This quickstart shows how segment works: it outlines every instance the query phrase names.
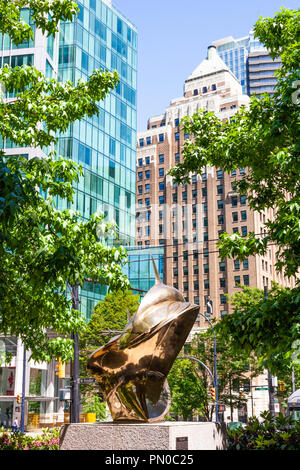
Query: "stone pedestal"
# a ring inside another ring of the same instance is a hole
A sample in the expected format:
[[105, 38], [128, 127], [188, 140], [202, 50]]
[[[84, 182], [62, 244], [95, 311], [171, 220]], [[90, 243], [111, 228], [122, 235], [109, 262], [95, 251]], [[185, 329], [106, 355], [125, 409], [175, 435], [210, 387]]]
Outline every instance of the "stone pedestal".
[[92, 423], [66, 424], [62, 426], [60, 437], [60, 449], [63, 450], [222, 450], [226, 449], [226, 426], [221, 424], [206, 422], [171, 422], [167, 421], [162, 423], [144, 424], [137, 423], [123, 424], [109, 422], [101, 423]]

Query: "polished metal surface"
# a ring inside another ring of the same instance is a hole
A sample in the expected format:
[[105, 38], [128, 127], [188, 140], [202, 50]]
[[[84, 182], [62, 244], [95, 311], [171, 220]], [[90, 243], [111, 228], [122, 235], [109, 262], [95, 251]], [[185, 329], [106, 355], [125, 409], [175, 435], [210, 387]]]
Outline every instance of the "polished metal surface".
[[117, 422], [135, 421], [146, 422], [161, 422], [170, 409], [170, 393], [166, 378], [176, 358], [185, 342], [199, 312], [199, 306], [188, 303], [177, 289], [163, 284], [160, 279], [155, 264], [153, 260], [156, 277], [156, 283], [148, 292], [142, 300], [136, 313], [120, 335], [113, 338], [104, 346], [94, 351], [88, 360], [87, 369], [96, 379], [99, 383], [109, 407], [113, 420]]

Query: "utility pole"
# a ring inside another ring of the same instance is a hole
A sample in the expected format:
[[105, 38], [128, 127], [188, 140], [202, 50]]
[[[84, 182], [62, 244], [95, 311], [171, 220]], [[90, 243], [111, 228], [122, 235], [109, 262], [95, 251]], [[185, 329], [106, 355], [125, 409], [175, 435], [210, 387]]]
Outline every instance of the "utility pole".
[[[268, 380], [269, 400], [269, 410], [271, 414], [272, 418], [273, 417], [275, 416], [275, 412], [274, 393], [274, 382], [273, 377], [270, 371], [268, 369]], [[264, 286], [264, 299], [266, 300], [268, 297], [268, 286]]]
[[22, 394], [21, 409], [21, 413], [20, 432], [23, 433], [24, 433], [25, 421], [25, 401], [26, 381], [26, 351], [25, 344], [23, 344], [23, 368], [22, 387]]
[[[72, 335], [74, 347], [74, 356], [71, 362], [71, 410], [70, 423], [79, 423], [79, 414], [80, 400], [79, 377], [79, 340], [78, 333], [75, 333]], [[79, 294], [78, 283], [72, 286], [72, 306], [74, 310], [79, 310]]]

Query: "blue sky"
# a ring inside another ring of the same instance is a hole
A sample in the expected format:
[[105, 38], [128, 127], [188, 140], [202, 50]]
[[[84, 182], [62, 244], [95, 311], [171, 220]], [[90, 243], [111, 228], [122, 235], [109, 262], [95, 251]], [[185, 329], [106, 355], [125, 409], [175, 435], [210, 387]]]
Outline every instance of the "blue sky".
[[171, 99], [182, 96], [184, 81], [206, 56], [207, 48], [212, 41], [231, 35], [236, 38], [246, 36], [260, 16], [268, 17], [273, 16], [283, 6], [290, 9], [299, 9], [299, 0], [212, 0], [204, 2], [203, 0], [112, 0], [113, 5], [137, 26], [138, 30], [138, 115], [138, 132], [146, 129], [148, 117], [161, 114], [169, 104]]

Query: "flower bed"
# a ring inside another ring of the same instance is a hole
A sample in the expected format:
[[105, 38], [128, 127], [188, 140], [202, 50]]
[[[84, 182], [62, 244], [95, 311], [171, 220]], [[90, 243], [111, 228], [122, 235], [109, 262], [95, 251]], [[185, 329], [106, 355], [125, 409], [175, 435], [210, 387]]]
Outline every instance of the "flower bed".
[[300, 422], [293, 421], [291, 417], [287, 417], [281, 414], [273, 419], [268, 411], [260, 415], [265, 421], [261, 422], [256, 418], [250, 418], [249, 423], [246, 427], [242, 428], [227, 430], [228, 436], [228, 450], [300, 450]]
[[5, 428], [0, 428], [0, 450], [59, 450], [59, 436], [60, 428], [47, 429], [43, 429], [41, 434], [34, 436], [18, 432], [14, 432], [3, 429]]

